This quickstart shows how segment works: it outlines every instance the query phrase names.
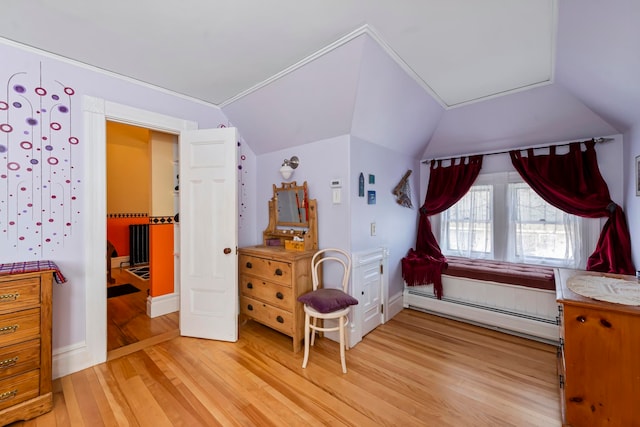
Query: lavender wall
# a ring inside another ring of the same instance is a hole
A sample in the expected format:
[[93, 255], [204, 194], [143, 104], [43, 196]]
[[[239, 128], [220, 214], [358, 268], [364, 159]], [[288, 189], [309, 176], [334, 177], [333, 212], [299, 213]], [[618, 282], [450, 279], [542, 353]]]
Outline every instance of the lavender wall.
[[[417, 209], [421, 204], [418, 198], [419, 161], [413, 157], [399, 153], [354, 137], [351, 137], [350, 181], [353, 185], [349, 196], [351, 203], [351, 250], [355, 252], [378, 247], [385, 247], [390, 251], [388, 260], [389, 294], [392, 297], [402, 292], [404, 285], [401, 273], [400, 260], [415, 243], [417, 228]], [[398, 204], [392, 191], [408, 169], [413, 171], [409, 179], [413, 208], [404, 207]], [[365, 183], [365, 197], [359, 197], [357, 184], [360, 172], [364, 173]], [[376, 204], [368, 204], [367, 191], [376, 191]], [[371, 222], [376, 223], [376, 236], [371, 236]], [[369, 174], [375, 175], [375, 184], [369, 184]]]
[[640, 270], [640, 197], [636, 195], [636, 189], [639, 184], [636, 172], [636, 157], [640, 155], [640, 120], [639, 123], [631, 128], [624, 136], [625, 143], [624, 150], [624, 161], [620, 163], [624, 165], [625, 178], [625, 186], [624, 190], [625, 204], [625, 211], [631, 236], [632, 250], [632, 257], [637, 271]]
[[[257, 227], [254, 244], [262, 244], [262, 232], [268, 224], [268, 201], [273, 195], [272, 184], [279, 186], [283, 180], [279, 170], [284, 159], [297, 155], [301, 163], [288, 182], [295, 181], [300, 185], [306, 180], [308, 187], [309, 197], [317, 200], [318, 206], [319, 248], [330, 247], [350, 248], [350, 221], [351, 213], [347, 195], [349, 191], [348, 173], [349, 167], [349, 135], [344, 135], [258, 156], [257, 178], [256, 185], [256, 205]], [[339, 204], [333, 204], [330, 180], [336, 178], [343, 179], [343, 202]]]
[[83, 185], [84, 166], [82, 162], [84, 150], [82, 137], [84, 133], [80, 102], [83, 94], [154, 112], [198, 122], [200, 128], [208, 128], [229, 123], [219, 108], [99, 71], [84, 65], [60, 59], [47, 54], [6, 42], [0, 45], [0, 79], [3, 89], [0, 94], [0, 262], [48, 259], [55, 261], [69, 280], [67, 284], [54, 286], [53, 305], [53, 345], [54, 351], [85, 341], [85, 292], [83, 256], [84, 250], [83, 231], [86, 226], [106, 219], [87, 217], [81, 209], [93, 190]]

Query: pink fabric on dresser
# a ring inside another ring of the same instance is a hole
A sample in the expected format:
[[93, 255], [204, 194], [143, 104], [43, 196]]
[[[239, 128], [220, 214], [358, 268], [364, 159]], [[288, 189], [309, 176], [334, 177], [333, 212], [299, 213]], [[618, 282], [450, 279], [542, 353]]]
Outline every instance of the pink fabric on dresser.
[[0, 275], [4, 275], [25, 273], [52, 270], [55, 281], [59, 284], [64, 283], [67, 281], [56, 264], [52, 261], [48, 260], [40, 260], [38, 261], [33, 261], [9, 263], [0, 264]]
[[547, 290], [555, 290], [555, 284], [553, 268], [549, 267], [489, 260], [472, 259], [460, 257], [447, 257], [447, 266], [441, 273], [445, 275], [468, 278], [529, 287]]

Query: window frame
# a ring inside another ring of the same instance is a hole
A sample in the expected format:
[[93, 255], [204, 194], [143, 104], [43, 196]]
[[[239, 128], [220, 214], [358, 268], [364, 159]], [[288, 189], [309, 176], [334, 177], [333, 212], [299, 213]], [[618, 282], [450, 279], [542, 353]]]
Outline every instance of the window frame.
[[[520, 263], [524, 261], [516, 260], [514, 244], [510, 244], [511, 235], [516, 227], [510, 220], [509, 197], [508, 184], [523, 183], [525, 182], [517, 172], [497, 172], [495, 173], [480, 174], [472, 186], [489, 185], [493, 187], [493, 232], [492, 253], [488, 256], [469, 256], [473, 258], [488, 259]], [[577, 216], [578, 222], [578, 231], [580, 239], [573, 244], [578, 246], [575, 253], [577, 258], [573, 261], [560, 261], [556, 262], [549, 258], [538, 258], [531, 256], [526, 257], [528, 264], [532, 259], [536, 259], [536, 264], [558, 267], [584, 269], [588, 257], [596, 247], [602, 225], [600, 219], [581, 218]], [[459, 256], [457, 252], [450, 251], [447, 246], [444, 213], [432, 217], [432, 224], [443, 254], [447, 256]], [[500, 233], [499, 230], [507, 230], [507, 233]]]

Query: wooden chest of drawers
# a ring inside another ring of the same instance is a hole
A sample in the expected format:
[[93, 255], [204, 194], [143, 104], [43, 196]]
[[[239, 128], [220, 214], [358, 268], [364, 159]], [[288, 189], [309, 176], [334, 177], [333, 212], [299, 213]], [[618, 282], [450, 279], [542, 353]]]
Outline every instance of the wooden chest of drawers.
[[239, 271], [240, 307], [243, 318], [250, 318], [293, 338], [293, 351], [298, 352], [301, 348], [301, 343], [304, 337], [304, 316], [303, 305], [297, 301], [297, 297], [312, 289], [311, 266], [311, 259], [315, 251], [288, 251], [281, 247], [257, 246], [239, 249]]
[[[567, 282], [573, 275], [602, 275], [597, 273], [563, 269], [558, 269], [557, 298], [560, 305], [559, 322], [561, 330], [561, 342], [558, 351], [558, 368], [560, 379], [560, 391], [564, 425], [576, 427], [587, 426], [639, 426], [640, 366], [638, 362], [640, 353], [640, 307], [600, 301], [576, 294], [568, 288]], [[635, 276], [615, 276], [635, 283]]]
[[50, 411], [53, 406], [51, 368], [51, 300], [53, 273], [48, 271], [0, 276], [0, 426], [19, 420], [26, 420]]

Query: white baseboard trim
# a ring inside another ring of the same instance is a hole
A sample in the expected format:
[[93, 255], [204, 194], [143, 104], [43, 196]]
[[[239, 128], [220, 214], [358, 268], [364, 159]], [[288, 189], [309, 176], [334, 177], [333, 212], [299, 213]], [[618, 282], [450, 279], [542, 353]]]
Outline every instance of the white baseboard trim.
[[179, 294], [173, 293], [171, 294], [164, 295], [157, 297], [153, 297], [149, 296], [147, 299], [147, 315], [152, 318], [158, 317], [167, 314], [179, 311], [180, 301]]
[[52, 360], [52, 378], [56, 379], [82, 370], [106, 361], [106, 354], [103, 360], [96, 360], [91, 353], [86, 342], [76, 343], [53, 351]]
[[384, 321], [387, 322], [403, 310], [404, 306], [403, 296], [403, 292], [400, 292], [395, 295], [390, 297], [388, 303], [388, 307], [385, 307]]

